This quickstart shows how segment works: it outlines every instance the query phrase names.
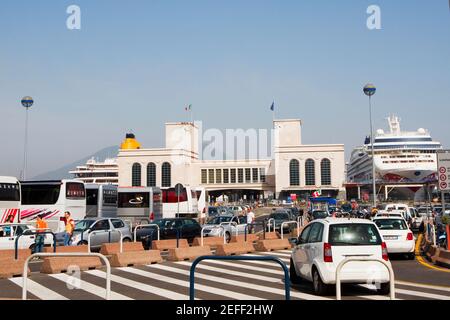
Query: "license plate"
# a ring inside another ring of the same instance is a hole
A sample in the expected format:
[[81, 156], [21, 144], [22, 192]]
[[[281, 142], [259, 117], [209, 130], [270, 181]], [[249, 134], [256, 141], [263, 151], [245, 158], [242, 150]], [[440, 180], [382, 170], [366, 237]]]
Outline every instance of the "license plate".
[[398, 240], [398, 236], [384, 236], [384, 239], [387, 240]]

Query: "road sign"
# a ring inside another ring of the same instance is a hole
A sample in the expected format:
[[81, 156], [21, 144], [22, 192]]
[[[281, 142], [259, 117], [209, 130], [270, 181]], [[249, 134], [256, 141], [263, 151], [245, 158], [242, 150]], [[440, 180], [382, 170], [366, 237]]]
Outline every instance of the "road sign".
[[450, 150], [445, 150], [441, 151], [437, 151], [437, 167], [439, 174], [439, 190], [442, 191], [450, 191], [450, 173], [449, 175], [450, 169]]

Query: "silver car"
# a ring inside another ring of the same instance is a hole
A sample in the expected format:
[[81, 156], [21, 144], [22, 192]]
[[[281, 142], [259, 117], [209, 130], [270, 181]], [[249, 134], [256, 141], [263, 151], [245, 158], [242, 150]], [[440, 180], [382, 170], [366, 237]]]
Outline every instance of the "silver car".
[[204, 227], [203, 235], [206, 237], [208, 236], [213, 237], [223, 237], [223, 232], [225, 231], [226, 242], [230, 242], [231, 236], [238, 234], [244, 234], [246, 228], [247, 222], [247, 218], [244, 216], [238, 217], [231, 214], [217, 216], [208, 221], [203, 227]]
[[107, 243], [119, 242], [120, 236], [121, 234], [123, 242], [131, 242], [133, 237], [129, 227], [123, 220], [115, 218], [87, 218], [89, 219], [84, 219], [76, 223], [74, 233], [72, 239], [72, 245], [88, 244], [88, 238], [90, 235], [91, 250], [99, 250], [102, 244]]

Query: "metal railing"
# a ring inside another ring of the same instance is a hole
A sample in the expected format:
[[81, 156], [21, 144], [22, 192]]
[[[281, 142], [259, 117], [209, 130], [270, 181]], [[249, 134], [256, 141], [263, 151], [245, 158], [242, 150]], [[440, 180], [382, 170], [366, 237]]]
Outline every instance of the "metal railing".
[[300, 233], [300, 226], [298, 222], [296, 221], [285, 221], [287, 222], [282, 222], [281, 227], [281, 239], [284, 239], [284, 225], [296, 224], [297, 226], [297, 238], [299, 237]]
[[109, 260], [103, 255], [99, 253], [35, 253], [27, 258], [25, 261], [23, 272], [22, 298], [22, 300], [27, 300], [27, 290], [28, 270], [28, 266], [30, 261], [35, 257], [86, 257], [93, 256], [98, 257], [103, 260], [106, 266], [106, 290], [105, 299], [110, 301], [111, 289], [111, 268]]
[[290, 283], [289, 272], [287, 267], [285, 263], [280, 259], [276, 257], [270, 256], [203, 256], [196, 259], [192, 264], [190, 270], [190, 300], [193, 301], [195, 300], [195, 271], [197, 266], [201, 261], [206, 260], [217, 260], [240, 261], [273, 261], [277, 263], [282, 267], [284, 272], [285, 292], [285, 299], [290, 301]]
[[[210, 228], [210, 226], [205, 226], [207, 227], [203, 227], [201, 231], [201, 246], [205, 245], [204, 244], [204, 231], [206, 228]], [[223, 225], [219, 225], [219, 226], [215, 228], [221, 228], [222, 230], [224, 240], [224, 244], [226, 244], [226, 236], [225, 227], [224, 229]]]
[[276, 223], [274, 218], [270, 218], [272, 219], [269, 219], [267, 224], [268, 228], [268, 231], [270, 234], [271, 230], [270, 228], [272, 224], [271, 225], [271, 221], [273, 221], [273, 229], [272, 233], [273, 232], [275, 231]]
[[116, 230], [99, 230], [90, 232], [88, 236], [88, 252], [91, 253], [91, 239], [92, 235], [105, 233], [108, 232], [108, 234], [109, 238], [108, 243], [111, 243], [111, 234], [112, 232], [116, 232], [119, 233], [120, 239], [119, 238], [120, 248], [120, 253], [123, 253], [123, 234], [120, 230], [114, 229]]
[[395, 281], [394, 272], [390, 264], [383, 260], [371, 258], [367, 258], [349, 257], [340, 262], [336, 269], [336, 300], [342, 300], [341, 291], [341, 271], [344, 265], [350, 262], [378, 262], [382, 264], [387, 268], [389, 273], [390, 291], [390, 299], [393, 300], [395, 299]]
[[[15, 242], [15, 260], [18, 260], [18, 246], [19, 240], [22, 236], [41, 235], [51, 234], [53, 238], [53, 244], [54, 252], [56, 252], [56, 235], [51, 231], [43, 231], [46, 230], [51, 230], [49, 229], [44, 229], [40, 230], [26, 230], [21, 234], [16, 237]], [[45, 244], [45, 236], [44, 238], [44, 246]]]
[[146, 227], [156, 227], [157, 229], [157, 239], [159, 242], [160, 238], [160, 229], [159, 225], [155, 224], [139, 224], [141, 225], [137, 225], [134, 230], [134, 242], [138, 241], [137, 240], [137, 230]]
[[303, 227], [304, 226], [305, 218], [304, 216], [298, 216], [297, 219], [297, 223], [301, 226], [299, 227]]

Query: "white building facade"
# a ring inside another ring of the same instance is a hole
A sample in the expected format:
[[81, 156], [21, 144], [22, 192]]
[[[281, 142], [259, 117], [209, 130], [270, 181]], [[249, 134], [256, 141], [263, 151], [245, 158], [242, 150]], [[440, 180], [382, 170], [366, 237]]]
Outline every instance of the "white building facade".
[[[272, 157], [253, 159], [246, 157], [238, 159], [226, 159], [223, 143], [218, 143], [217, 151], [223, 159], [206, 160], [202, 159], [206, 149], [211, 150], [211, 144], [204, 145], [204, 135], [197, 124], [189, 122], [167, 123], [165, 133], [165, 148], [141, 148], [138, 142], [123, 143], [119, 152], [117, 162], [119, 169], [119, 186], [155, 186], [163, 188], [170, 188], [180, 183], [186, 186], [205, 188], [212, 199], [226, 194], [231, 201], [265, 199], [270, 198], [285, 199], [293, 193], [305, 199], [314, 191], [321, 189], [322, 195], [337, 196], [344, 191], [345, 169], [344, 144], [302, 145], [301, 134], [302, 121], [296, 119], [292, 120], [274, 120]], [[238, 143], [238, 147], [256, 145], [256, 141], [245, 140], [249, 136], [243, 136], [243, 144]]]

